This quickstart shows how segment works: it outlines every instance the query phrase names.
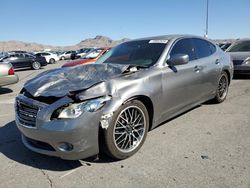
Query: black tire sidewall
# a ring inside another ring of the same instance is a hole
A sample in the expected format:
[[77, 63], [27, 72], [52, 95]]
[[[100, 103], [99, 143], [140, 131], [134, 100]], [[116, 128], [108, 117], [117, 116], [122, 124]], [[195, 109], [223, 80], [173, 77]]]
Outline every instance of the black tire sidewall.
[[53, 58], [52, 57], [49, 61], [49, 63], [54, 64], [55, 63], [55, 59]]
[[[141, 102], [137, 100], [132, 100], [123, 105], [115, 112], [113, 116], [112, 121], [109, 126], [107, 130], [106, 129], [104, 133], [105, 147], [105, 153], [112, 157], [112, 158], [120, 160], [123, 159], [127, 158], [135, 154], [142, 146], [145, 141], [149, 127], [149, 117], [148, 112], [144, 104]], [[113, 131], [118, 117], [121, 111], [130, 106], [136, 106], [140, 108], [143, 112], [145, 116], [145, 120], [146, 124], [144, 136], [141, 141], [139, 145], [133, 151], [125, 153], [117, 149], [113, 139]]]

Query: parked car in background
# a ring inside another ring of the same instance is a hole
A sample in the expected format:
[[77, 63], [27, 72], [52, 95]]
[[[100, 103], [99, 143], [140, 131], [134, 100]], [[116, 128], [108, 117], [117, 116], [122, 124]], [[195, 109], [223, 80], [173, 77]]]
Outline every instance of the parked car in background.
[[219, 47], [224, 51], [225, 51], [230, 47], [232, 43], [225, 43]]
[[2, 58], [7, 55], [9, 54], [6, 52], [0, 52], [0, 61], [1, 59]]
[[138, 39], [123, 43], [113, 48], [93, 64], [51, 70], [43, 73], [25, 83], [24, 87], [16, 99], [16, 124], [22, 135], [22, 140], [25, 146], [31, 150], [44, 154], [74, 160], [85, 158], [99, 153], [99, 148], [115, 159], [125, 159], [136, 153], [144, 143], [149, 129], [153, 129], [161, 123], [191, 109], [200, 104], [212, 99], [217, 103], [221, 103], [226, 99], [233, 72], [233, 66], [229, 55], [225, 53], [217, 46], [203, 38], [186, 35], [171, 35]]
[[2, 58], [1, 62], [4, 62], [11, 63], [14, 69], [25, 68], [29, 68], [29, 67], [36, 70], [41, 68], [42, 66], [46, 66], [47, 64], [47, 62], [45, 58], [43, 57], [37, 57], [31, 54], [27, 53], [13, 53], [8, 55], [3, 58]]
[[38, 52], [34, 54], [38, 57], [45, 57], [45, 58], [47, 62], [48, 63], [53, 64], [58, 61], [59, 61], [59, 59], [58, 55], [50, 52]]
[[71, 60], [78, 59], [83, 57], [95, 49], [97, 48], [83, 48], [79, 50], [74, 53], [71, 54]]
[[9, 63], [0, 63], [0, 87], [3, 86], [9, 85], [12, 84], [17, 83], [19, 79], [17, 75], [16, 75], [14, 70], [11, 64]]
[[82, 64], [94, 63], [104, 54], [111, 48], [108, 47], [106, 48], [98, 48], [91, 51], [86, 55], [83, 57], [79, 59], [65, 63], [62, 67], [67, 67], [74, 66]]
[[242, 40], [238, 40], [229, 47], [226, 51], [228, 53], [229, 53], [233, 61], [234, 65], [234, 73], [237, 74], [250, 74], [250, 39], [244, 39]]
[[15, 51], [9, 51], [7, 52], [11, 54], [18, 53], [29, 53], [27, 51], [17, 50]]
[[71, 54], [76, 52], [74, 51], [65, 51], [67, 52], [63, 52], [63, 53], [59, 55], [59, 59], [61, 60], [70, 59], [71, 58]]

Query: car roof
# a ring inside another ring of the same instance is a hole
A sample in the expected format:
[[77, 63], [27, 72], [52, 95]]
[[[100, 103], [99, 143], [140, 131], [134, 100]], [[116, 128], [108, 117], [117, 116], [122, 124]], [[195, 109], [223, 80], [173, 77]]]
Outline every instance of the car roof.
[[236, 43], [240, 42], [249, 42], [250, 40], [250, 38], [242, 38], [244, 39], [239, 39], [234, 42], [238, 42]]
[[170, 40], [179, 38], [188, 37], [203, 38], [199, 36], [184, 34], [186, 35], [182, 34], [179, 34], [181, 35], [167, 35], [155, 36], [142, 38], [131, 40], [132, 41], [147, 40]]

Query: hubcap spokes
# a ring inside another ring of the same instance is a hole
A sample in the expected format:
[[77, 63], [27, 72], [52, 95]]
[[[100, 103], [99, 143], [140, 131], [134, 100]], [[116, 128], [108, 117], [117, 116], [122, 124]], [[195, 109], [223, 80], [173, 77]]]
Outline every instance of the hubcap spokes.
[[227, 91], [227, 82], [225, 77], [223, 77], [225, 76], [221, 77], [219, 84], [218, 91], [219, 96], [222, 100], [226, 95]]
[[113, 136], [115, 145], [116, 145], [117, 149], [123, 152], [129, 152], [133, 150], [140, 144], [145, 133], [145, 116], [142, 110], [136, 106], [131, 106], [127, 108], [126, 108], [122, 111], [118, 117], [115, 125], [114, 130]]

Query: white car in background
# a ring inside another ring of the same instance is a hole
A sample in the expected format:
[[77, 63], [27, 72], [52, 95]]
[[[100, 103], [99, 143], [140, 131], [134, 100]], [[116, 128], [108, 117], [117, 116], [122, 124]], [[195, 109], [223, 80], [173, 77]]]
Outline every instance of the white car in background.
[[60, 57], [59, 59], [58, 55], [50, 52], [38, 52], [34, 54], [39, 57], [44, 57], [46, 59], [47, 63], [51, 63], [52, 64], [58, 61], [59, 61]]
[[73, 53], [77, 53], [74, 51], [67, 51], [59, 55], [60, 60], [70, 59], [71, 57], [72, 52]]
[[83, 48], [82, 50], [81, 48], [77, 54], [77, 56], [81, 57], [80, 58], [85, 56], [85, 55], [89, 53], [95, 49], [97, 48]]

